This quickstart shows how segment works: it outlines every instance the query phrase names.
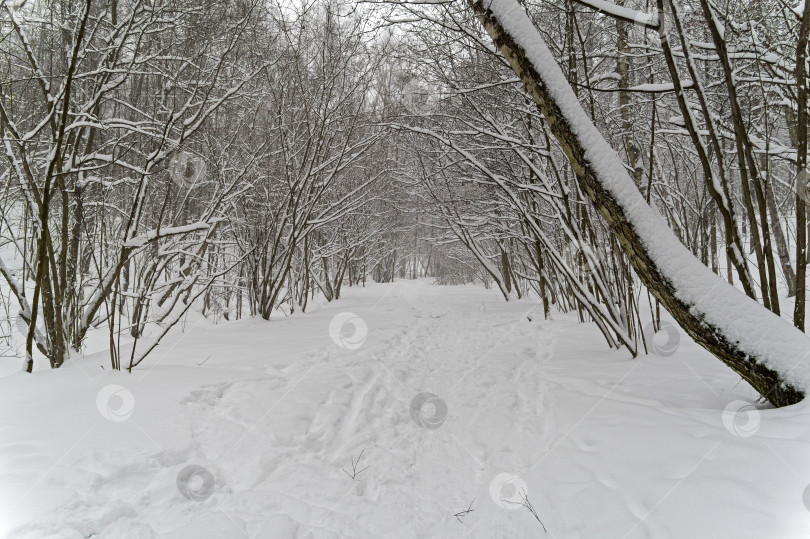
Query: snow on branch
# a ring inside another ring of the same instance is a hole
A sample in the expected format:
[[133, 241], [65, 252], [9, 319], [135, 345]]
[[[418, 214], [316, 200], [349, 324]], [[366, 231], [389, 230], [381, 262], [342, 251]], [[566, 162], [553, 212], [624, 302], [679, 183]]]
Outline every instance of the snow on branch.
[[657, 31], [660, 25], [656, 14], [637, 11], [617, 5], [605, 0], [574, 0], [575, 2], [608, 16], [646, 28]]
[[124, 243], [124, 247], [131, 249], [142, 247], [148, 243], [157, 239], [170, 236], [188, 233], [201, 230], [208, 230], [212, 223], [199, 222], [187, 225], [155, 229], [131, 238]]

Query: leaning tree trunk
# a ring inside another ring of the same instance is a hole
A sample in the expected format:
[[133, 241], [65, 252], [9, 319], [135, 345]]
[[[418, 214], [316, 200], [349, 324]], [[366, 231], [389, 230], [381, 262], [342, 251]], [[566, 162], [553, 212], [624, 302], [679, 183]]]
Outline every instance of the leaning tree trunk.
[[522, 7], [514, 0], [467, 0], [469, 5], [523, 84], [545, 118], [551, 131], [566, 154], [576, 174], [578, 183], [615, 234], [639, 278], [693, 339], [739, 374], [775, 406], [784, 406], [800, 401], [810, 385], [810, 338], [731, 286], [698, 261], [678, 240], [657, 212], [648, 205], [629, 176], [617, 153], [610, 147], [584, 112], [551, 53]]

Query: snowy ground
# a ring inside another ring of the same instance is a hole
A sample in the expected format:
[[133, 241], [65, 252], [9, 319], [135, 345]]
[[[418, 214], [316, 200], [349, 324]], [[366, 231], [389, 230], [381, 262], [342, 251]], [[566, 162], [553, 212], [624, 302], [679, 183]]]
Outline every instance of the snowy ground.
[[[496, 291], [473, 287], [439, 287], [423, 282], [402, 282], [346, 291], [344, 299], [306, 314], [276, 321], [248, 320], [216, 326], [188, 323], [184, 333], [171, 336], [134, 375], [108, 372], [105, 354], [90, 355], [62, 369], [0, 378], [0, 532], [15, 537], [321, 537], [810, 538], [810, 407], [803, 405], [780, 410], [750, 407], [756, 394], [733, 373], [681, 334], [675, 355], [629, 358], [625, 352], [608, 352], [594, 325], [579, 325], [566, 315], [544, 322], [534, 301], [504, 303]], [[519, 501], [524, 490], [548, 532]], [[347, 474], [362, 451], [355, 481]], [[418, 399], [426, 391], [436, 397]]]

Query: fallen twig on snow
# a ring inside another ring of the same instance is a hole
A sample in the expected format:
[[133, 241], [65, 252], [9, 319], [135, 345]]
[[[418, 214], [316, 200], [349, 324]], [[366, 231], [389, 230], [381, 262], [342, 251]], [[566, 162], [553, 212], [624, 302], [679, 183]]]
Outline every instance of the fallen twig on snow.
[[474, 511], [473, 506], [475, 499], [474, 497], [473, 499], [469, 505], [468, 508], [453, 515], [459, 522], [462, 522], [461, 518], [466, 516], [470, 513]]
[[531, 503], [529, 499], [526, 491], [522, 489], [520, 492], [521, 502], [509, 502], [512, 503], [518, 503], [529, 511], [541, 525], [543, 528], [544, 532], [547, 532], [545, 525], [539, 517], [536, 510]]
[[352, 472], [350, 472], [345, 469], [342, 470], [353, 480], [356, 480], [356, 476], [363, 472], [370, 467], [366, 465], [363, 469], [358, 470], [359, 463], [365, 450], [364, 448], [358, 457], [356, 461], [352, 460]]

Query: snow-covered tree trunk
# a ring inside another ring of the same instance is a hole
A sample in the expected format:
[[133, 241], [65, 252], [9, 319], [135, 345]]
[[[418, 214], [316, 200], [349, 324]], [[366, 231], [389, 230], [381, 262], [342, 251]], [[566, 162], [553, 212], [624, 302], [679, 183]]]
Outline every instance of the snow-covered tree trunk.
[[518, 76], [548, 122], [549, 127], [571, 163], [581, 187], [615, 234], [641, 280], [694, 340], [737, 372], [774, 405], [783, 406], [801, 401], [810, 385], [810, 338], [728, 284], [702, 264], [679, 242], [658, 213], [648, 205], [628, 174], [617, 153], [611, 148], [586, 115], [547, 46], [522, 7], [514, 0], [467, 0], [468, 4]]

